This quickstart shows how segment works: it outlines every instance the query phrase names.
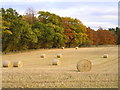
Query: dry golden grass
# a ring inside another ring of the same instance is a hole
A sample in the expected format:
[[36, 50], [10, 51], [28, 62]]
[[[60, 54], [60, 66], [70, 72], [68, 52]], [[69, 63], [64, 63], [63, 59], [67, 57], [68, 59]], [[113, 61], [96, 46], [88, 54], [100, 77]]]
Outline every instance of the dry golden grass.
[[[40, 50], [31, 51], [27, 52], [18, 53], [3, 55], [3, 61], [6, 60], [14, 61], [15, 59], [22, 61], [24, 64], [22, 68], [3, 68], [3, 87], [6, 88], [19, 88], [17, 87], [26, 88], [97, 88], [117, 88], [118, 86], [118, 47], [116, 46], [112, 46], [114, 47], [100, 47], [84, 48], [80, 48], [77, 50], [74, 49], [76, 48], [69, 48], [71, 49], [65, 48], [64, 50], [60, 49]], [[85, 58], [91, 61], [93, 65], [92, 64], [92, 68], [90, 72], [78, 72], [76, 66], [78, 61], [83, 59]], [[60, 58], [61, 64], [57, 66], [52, 65], [51, 62], [56, 58], [56, 54], [57, 54], [60, 53], [65, 57]], [[109, 54], [109, 57], [107, 58], [103, 58], [100, 56], [104, 54], [105, 53]], [[45, 58], [40, 58], [40, 54], [44, 53], [48, 56]]]

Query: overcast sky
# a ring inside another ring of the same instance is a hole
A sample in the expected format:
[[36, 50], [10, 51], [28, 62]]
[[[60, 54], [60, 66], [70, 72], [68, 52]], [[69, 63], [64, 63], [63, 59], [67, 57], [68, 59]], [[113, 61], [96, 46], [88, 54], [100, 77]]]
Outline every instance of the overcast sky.
[[81, 0], [3, 0], [2, 3], [2, 7], [6, 9], [8, 8], [12, 8], [16, 10], [18, 13], [24, 15], [27, 9], [28, 8], [32, 8], [36, 11], [49, 11], [49, 12], [57, 14], [57, 15], [65, 17], [65, 16], [70, 17], [76, 18], [80, 19], [83, 23], [83, 24], [92, 28], [96, 30], [101, 26], [102, 28], [106, 29], [110, 28], [114, 28], [118, 26], [118, 1], [120, 0], [85, 0], [87, 1]]

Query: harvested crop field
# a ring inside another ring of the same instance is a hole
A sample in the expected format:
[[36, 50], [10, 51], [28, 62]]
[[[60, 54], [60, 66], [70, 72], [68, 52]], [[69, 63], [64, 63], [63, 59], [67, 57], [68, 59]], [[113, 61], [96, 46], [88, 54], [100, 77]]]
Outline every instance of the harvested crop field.
[[[11, 53], [4, 55], [3, 56], [3, 61], [8, 60], [6, 61], [11, 61], [13, 62], [17, 60], [23, 62], [23, 67], [19, 68], [15, 67], [5, 68], [2, 69], [2, 79], [3, 77], [2, 84], [3, 82], [2, 87], [5, 88], [117, 88], [118, 86], [118, 47], [116, 46], [113, 46], [109, 47], [96, 47], [84, 48], [80, 48], [76, 50], [75, 48], [55, 49], [45, 49], [34, 50], [26, 52], [16, 53]], [[79, 60], [83, 60], [85, 58], [91, 61], [92, 63], [92, 68], [90, 72], [78, 72], [76, 67], [77, 63]], [[61, 61], [60, 65], [52, 65], [52, 61], [57, 58], [56, 55], [58, 54], [62, 54], [62, 57], [58, 59]], [[104, 54], [108, 54], [108, 58], [103, 58], [102, 55]], [[41, 54], [45, 54], [45, 58], [41, 58], [40, 56]]]

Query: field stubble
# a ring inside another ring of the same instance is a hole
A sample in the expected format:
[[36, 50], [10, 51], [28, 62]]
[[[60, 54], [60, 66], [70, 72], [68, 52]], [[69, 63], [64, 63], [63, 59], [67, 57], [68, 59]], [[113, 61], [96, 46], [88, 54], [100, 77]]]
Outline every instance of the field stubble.
[[[3, 80], [2, 80], [4, 89], [5, 88], [117, 88], [118, 86], [118, 47], [116, 46], [112, 46], [114, 47], [102, 47], [94, 48], [96, 47], [88, 48], [80, 48], [77, 50], [76, 50], [73, 48], [68, 48], [63, 50], [61, 49], [40, 50], [38, 50], [27, 52], [18, 53], [3, 55], [3, 60], [8, 60], [12, 61], [19, 60], [23, 62], [23, 67], [21, 68], [3, 68]], [[80, 60], [84, 59], [85, 58], [91, 61], [92, 63], [92, 70], [89, 72], [78, 72], [76, 67], [76, 63]], [[56, 66], [52, 65], [52, 60], [56, 58], [56, 54], [60, 54], [59, 53], [63, 54], [63, 56], [61, 59], [60, 57], [61, 65]], [[45, 52], [46, 56], [45, 58], [40, 58], [40, 54], [41, 54]], [[100, 57], [104, 54], [108, 54], [109, 55], [108, 58], [104, 58]]]

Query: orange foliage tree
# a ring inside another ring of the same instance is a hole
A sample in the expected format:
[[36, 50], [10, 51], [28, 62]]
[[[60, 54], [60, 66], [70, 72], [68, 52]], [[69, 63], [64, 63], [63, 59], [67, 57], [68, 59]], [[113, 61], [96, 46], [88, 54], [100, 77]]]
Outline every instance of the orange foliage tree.
[[110, 44], [116, 44], [117, 40], [117, 35], [116, 37], [115, 33], [112, 32], [107, 30], [102, 30], [104, 29], [100, 28], [96, 31], [95, 31], [92, 29], [88, 27], [87, 30], [87, 34], [88, 38], [92, 41], [92, 45], [97, 45]]
[[66, 29], [65, 28], [64, 33], [66, 36], [67, 41], [66, 41], [68, 45], [69, 48], [70, 46], [73, 42], [75, 38], [76, 33], [74, 33], [76, 32], [70, 29]]
[[107, 44], [116, 44], [117, 37], [116, 36], [113, 32], [107, 30], [103, 30], [101, 29], [97, 31], [97, 33], [99, 40], [98, 38], [98, 42], [100, 45]]
[[89, 39], [91, 40], [92, 44], [93, 45], [97, 45], [98, 43], [98, 37], [97, 32], [92, 29], [89, 27], [86, 29], [88, 31], [86, 32]]

